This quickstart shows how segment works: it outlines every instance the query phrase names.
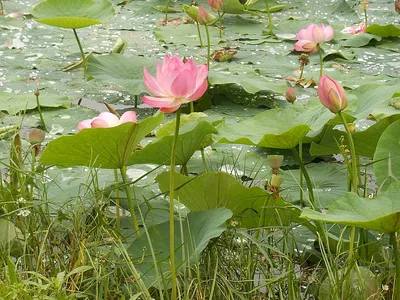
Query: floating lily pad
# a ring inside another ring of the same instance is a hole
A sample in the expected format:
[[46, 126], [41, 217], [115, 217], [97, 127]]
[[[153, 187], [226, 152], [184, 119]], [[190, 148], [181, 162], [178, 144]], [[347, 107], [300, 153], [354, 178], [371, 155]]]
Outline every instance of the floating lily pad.
[[356, 193], [349, 193], [344, 197], [334, 202], [329, 208], [326, 213], [322, 213], [306, 208], [303, 211], [300, 217], [305, 219], [352, 226], [379, 231], [386, 233], [394, 233], [400, 229], [400, 182], [396, 182], [389, 187], [387, 191], [380, 193], [377, 197], [372, 199], [359, 197]]
[[114, 15], [114, 8], [108, 0], [100, 0], [96, 1], [90, 0], [46, 0], [35, 7], [32, 13], [38, 22], [52, 26], [75, 29], [86, 27], [97, 24], [101, 24], [110, 20]]
[[64, 136], [56, 139], [50, 142], [45, 149], [40, 159], [41, 165], [55, 165], [62, 168], [77, 166], [86, 166], [103, 168], [108, 169], [116, 169], [126, 166], [140, 141], [150, 132], [156, 128], [163, 121], [163, 114], [160, 113], [153, 117], [149, 117], [138, 123], [128, 122], [115, 127], [107, 128], [96, 128], [84, 129], [74, 136]]

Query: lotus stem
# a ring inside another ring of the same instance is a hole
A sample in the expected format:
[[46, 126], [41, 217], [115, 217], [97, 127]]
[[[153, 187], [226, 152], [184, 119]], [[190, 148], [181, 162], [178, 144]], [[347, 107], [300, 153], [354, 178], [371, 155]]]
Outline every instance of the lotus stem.
[[171, 293], [171, 299], [173, 300], [177, 299], [177, 282], [175, 264], [175, 256], [174, 233], [175, 233], [174, 229], [174, 225], [175, 220], [174, 215], [174, 192], [175, 186], [174, 181], [175, 169], [176, 153], [176, 149], [179, 132], [180, 122], [181, 108], [179, 108], [176, 113], [176, 120], [175, 129], [172, 147], [171, 153], [170, 164], [170, 189], [169, 194], [170, 204], [169, 211], [170, 233], [170, 257], [171, 279], [172, 290]]
[[205, 157], [204, 148], [203, 148], [200, 150], [201, 154], [202, 162], [204, 167], [204, 171], [207, 173], [209, 171], [207, 165]]
[[323, 49], [319, 48], [319, 52], [320, 68], [320, 76], [318, 77], [322, 77], [323, 71], [323, 61], [322, 50]]
[[194, 103], [192, 100], [190, 103], [189, 101], [190, 113], [192, 113], [194, 112]]
[[211, 51], [210, 46], [211, 48], [210, 42], [211, 44], [210, 40], [210, 36], [209, 32], [208, 27], [209, 26], [205, 25], [206, 34], [207, 38], [207, 61], [208, 71], [210, 68], [210, 61]]
[[222, 17], [220, 11], [218, 11], [219, 27], [219, 35], [221, 39], [222, 37]]
[[37, 88], [34, 92], [35, 98], [36, 96], [37, 109], [40, 117], [41, 123], [43, 127], [44, 131], [48, 132], [47, 131], [47, 128], [43, 117], [40, 104], [39, 97], [40, 94], [38, 89]]
[[115, 190], [115, 195], [116, 203], [115, 201], [116, 209], [116, 228], [117, 232], [120, 232], [120, 207], [119, 190], [119, 186], [118, 181], [119, 183], [118, 173], [117, 169], [114, 169], [115, 185], [116, 185]]
[[129, 184], [127, 180], [126, 173], [126, 167], [121, 167], [120, 170], [121, 175], [124, 185], [130, 211], [131, 217], [135, 231], [136, 235], [136, 237], [140, 237], [140, 233], [138, 223], [136, 218], [135, 209], [131, 192]]
[[[303, 207], [304, 207], [303, 198], [303, 188], [302, 190], [303, 182], [303, 172], [301, 168], [300, 169], [299, 175], [300, 193], [300, 206]], [[299, 157], [302, 162], [303, 160], [303, 148], [302, 139], [299, 144]], [[291, 103], [294, 104], [294, 103], [295, 102]]]
[[312, 185], [311, 180], [307, 171], [302, 160], [299, 155], [295, 147], [291, 149], [295, 157], [299, 164], [299, 166], [303, 173], [304, 177], [306, 181], [308, 191], [309, 195], [309, 200], [312, 207], [315, 211], [315, 202], [314, 198], [313, 189]]
[[76, 29], [73, 29], [74, 34], [81, 54], [82, 60], [84, 71], [84, 77], [86, 74], [86, 57], [82, 47], [81, 43], [77, 34]]
[[197, 29], [200, 42], [200, 47], [203, 47], [204, 46], [203, 43], [200, 30], [200, 25], [197, 21], [196, 23]]
[[367, 10], [365, 7], [364, 9], [364, 13], [365, 25], [367, 28], [368, 24], [367, 14]]
[[167, 0], [166, 3], [165, 17], [165, 21], [167, 24], [168, 20], [168, 12], [169, 8], [170, 0]]
[[0, 15], [4, 15], [4, 11], [3, 2], [4, 1], [0, 0]]
[[393, 254], [394, 252], [396, 270], [395, 274], [395, 286], [394, 295], [393, 299], [398, 299], [400, 296], [400, 257], [398, 249], [398, 245], [397, 236], [396, 232], [392, 232], [394, 233], [391, 233], [391, 242], [393, 249]]
[[269, 30], [268, 34], [273, 35], [274, 35], [273, 28], [272, 18], [271, 15], [269, 7], [268, 0], [265, 0], [267, 13], [268, 14]]

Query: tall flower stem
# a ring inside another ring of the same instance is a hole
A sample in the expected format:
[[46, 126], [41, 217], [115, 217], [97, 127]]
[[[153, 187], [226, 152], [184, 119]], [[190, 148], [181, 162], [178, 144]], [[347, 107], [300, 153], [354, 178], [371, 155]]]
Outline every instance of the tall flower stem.
[[200, 29], [200, 24], [197, 22], [196, 21], [197, 30], [199, 38], [200, 43], [200, 47], [203, 47], [203, 43], [201, 34]]
[[168, 12], [169, 8], [170, 0], [168, 0], [166, 1], [165, 14], [165, 21], [167, 24], [168, 20]]
[[[302, 190], [303, 184], [303, 172], [301, 168], [300, 169], [299, 181], [300, 189], [300, 206], [302, 207], [304, 206], [303, 199], [303, 188]], [[299, 157], [302, 162], [303, 160], [303, 147], [302, 139], [299, 144]]]
[[301, 158], [300, 157], [298, 152], [296, 148], [292, 148], [292, 151], [295, 157], [299, 164], [300, 169], [301, 169], [304, 176], [304, 178], [306, 181], [308, 191], [309, 195], [309, 200], [311, 205], [314, 210], [315, 208], [315, 202], [314, 198], [313, 189], [312, 185], [311, 180], [307, 171]]
[[268, 34], [270, 35], [274, 35], [273, 28], [272, 18], [271, 15], [269, 7], [268, 0], [265, 0], [266, 6], [268, 17], [269, 26], [269, 30]]
[[116, 203], [115, 201], [116, 209], [116, 229], [119, 233], [120, 231], [120, 210], [119, 191], [119, 187], [118, 180], [119, 182], [118, 174], [118, 170], [116, 169], [114, 169], [115, 187], [115, 195]]
[[174, 180], [175, 170], [176, 152], [176, 148], [179, 132], [180, 122], [181, 108], [179, 108], [176, 113], [176, 120], [175, 129], [172, 147], [171, 153], [170, 164], [170, 184], [169, 188], [170, 192], [169, 196], [170, 202], [169, 212], [170, 232], [170, 258], [171, 278], [172, 290], [171, 295], [171, 299], [174, 300], [177, 298], [177, 282], [175, 264], [175, 256], [174, 233], [175, 233], [174, 229], [174, 225], [175, 220], [174, 215], [174, 191], [175, 187]]
[[210, 36], [209, 32], [208, 27], [206, 24], [205, 26], [207, 41], [207, 61], [208, 71], [210, 68], [210, 61], [211, 51], [210, 46], [211, 48], [210, 42], [211, 44], [210, 40]]
[[74, 34], [81, 54], [82, 60], [84, 71], [84, 77], [86, 73], [86, 57], [82, 47], [81, 43], [77, 34], [76, 29], [73, 29]]
[[394, 252], [396, 270], [395, 274], [395, 288], [394, 295], [393, 299], [399, 299], [400, 295], [400, 257], [399, 253], [397, 237], [396, 232], [392, 232], [394, 233], [391, 233], [391, 242], [393, 249], [393, 254]]
[[218, 11], [219, 27], [219, 35], [221, 39], [222, 37], [222, 17], [220, 11]]
[[322, 77], [323, 69], [323, 61], [322, 50], [323, 49], [319, 48], [319, 52], [320, 68], [320, 76], [318, 77]]
[[368, 24], [367, 13], [367, 9], [365, 7], [364, 12], [365, 25], [367, 28]]
[[121, 175], [124, 185], [127, 198], [129, 207], [129, 212], [130, 210], [131, 217], [135, 231], [137, 237], [141, 236], [140, 235], [140, 233], [138, 223], [136, 217], [134, 205], [132, 196], [129, 183], [128, 182], [126, 175], [126, 167], [121, 167], [120, 170]]
[[42, 114], [39, 98], [39, 91], [37, 88], [34, 93], [34, 94], [36, 98], [37, 108], [40, 118], [44, 131], [48, 132], [47, 131], [47, 128]]

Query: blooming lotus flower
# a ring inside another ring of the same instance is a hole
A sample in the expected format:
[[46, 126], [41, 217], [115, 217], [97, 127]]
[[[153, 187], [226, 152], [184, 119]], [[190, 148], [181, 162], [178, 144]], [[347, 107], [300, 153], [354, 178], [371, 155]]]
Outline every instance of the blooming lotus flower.
[[207, 82], [208, 68], [206, 64], [203, 64], [196, 66], [192, 58], [184, 62], [177, 56], [172, 56], [166, 55], [162, 63], [158, 63], [157, 67], [156, 78], [154, 78], [144, 67], [144, 83], [147, 89], [156, 96], [143, 96], [143, 102], [164, 112], [174, 112], [183, 104], [200, 99], [207, 89]]
[[337, 82], [328, 76], [324, 74], [320, 79], [318, 86], [318, 95], [320, 100], [322, 104], [326, 107], [333, 113], [337, 113], [343, 110], [347, 107], [348, 103], [347, 97], [345, 93], [344, 88]]
[[217, 12], [221, 10], [222, 8], [222, 0], [208, 0], [208, 3], [211, 9], [215, 12]]
[[342, 33], [353, 35], [355, 35], [363, 33], [366, 29], [367, 28], [365, 24], [361, 23], [360, 24], [356, 24], [352, 26], [347, 27], [342, 30]]
[[312, 54], [316, 53], [321, 45], [328, 41], [332, 40], [334, 33], [332, 26], [326, 26], [326, 27], [322, 24], [318, 26], [314, 24], [309, 24], [306, 29], [302, 29], [295, 35], [298, 40], [294, 45], [296, 51], [308, 52]]
[[137, 122], [136, 112], [134, 111], [127, 111], [119, 118], [115, 115], [109, 112], [103, 112], [99, 114], [100, 115], [94, 118], [81, 121], [78, 125], [78, 129], [79, 131], [86, 128], [101, 128], [114, 127], [127, 122]]

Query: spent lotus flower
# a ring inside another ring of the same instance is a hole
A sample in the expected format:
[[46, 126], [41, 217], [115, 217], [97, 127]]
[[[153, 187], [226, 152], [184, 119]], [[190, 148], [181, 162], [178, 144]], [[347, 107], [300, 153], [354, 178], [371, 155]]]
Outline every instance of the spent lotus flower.
[[337, 82], [328, 76], [324, 74], [320, 79], [318, 86], [318, 95], [320, 100], [322, 104], [326, 107], [333, 113], [337, 113], [343, 110], [347, 107], [348, 103], [347, 96], [345, 92], [343, 87]]
[[94, 118], [81, 121], [78, 125], [78, 129], [79, 131], [86, 128], [101, 128], [114, 127], [127, 122], [137, 122], [136, 112], [134, 111], [126, 111], [119, 119], [115, 114], [108, 112], [103, 112], [99, 114], [100, 115]]
[[212, 10], [212, 11], [217, 12], [221, 10], [222, 8], [223, 3], [222, 0], [208, 0], [208, 3], [209, 5]]
[[359, 34], [364, 33], [367, 27], [365, 24], [361, 23], [360, 24], [356, 24], [345, 28], [342, 30], [342, 34], [343, 33], [351, 35], [355, 35]]
[[305, 28], [301, 29], [296, 35], [297, 41], [294, 45], [295, 51], [308, 52], [311, 54], [315, 54], [319, 49], [321, 45], [333, 39], [334, 33], [332, 26], [326, 26], [322, 24], [319, 26], [315, 24], [310, 24]]
[[144, 83], [147, 88], [154, 96], [143, 96], [143, 102], [164, 112], [174, 112], [183, 104], [200, 99], [202, 95], [206, 92], [208, 83], [207, 82], [208, 68], [206, 64], [196, 65], [192, 58], [184, 62], [177, 56], [172, 56], [166, 55], [162, 63], [158, 63], [155, 79], [144, 67]]

